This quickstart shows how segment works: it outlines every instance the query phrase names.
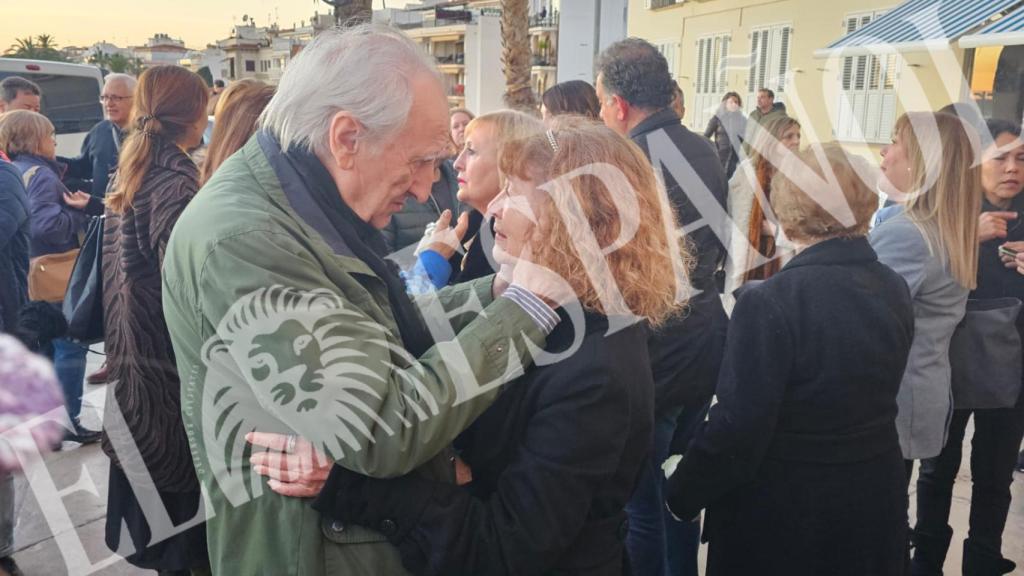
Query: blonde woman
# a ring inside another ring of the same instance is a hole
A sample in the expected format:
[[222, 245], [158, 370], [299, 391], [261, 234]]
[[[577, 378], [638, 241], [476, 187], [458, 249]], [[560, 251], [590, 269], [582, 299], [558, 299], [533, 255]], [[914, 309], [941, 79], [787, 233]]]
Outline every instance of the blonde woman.
[[801, 128], [798, 121], [787, 116], [783, 116], [769, 122], [767, 127], [755, 129], [756, 143], [751, 149], [750, 158], [738, 167], [730, 180], [728, 200], [729, 212], [737, 227], [743, 234], [733, 238], [730, 245], [725, 294], [729, 295], [749, 280], [764, 280], [779, 270], [784, 262], [784, 246], [777, 245], [778, 232], [770, 206], [771, 196], [771, 181], [787, 150], [793, 152], [799, 150], [801, 139]]
[[880, 188], [897, 201], [897, 205], [884, 210], [870, 238], [880, 260], [904, 277], [913, 298], [915, 321], [914, 341], [900, 390], [897, 424], [909, 479], [913, 460], [937, 457], [945, 445], [952, 410], [949, 347], [954, 329], [963, 317], [969, 291], [975, 287], [978, 263], [978, 225], [982, 194], [980, 172], [970, 139], [959, 119], [951, 115], [917, 112], [904, 114], [896, 123], [893, 141], [882, 152]]
[[[799, 251], [777, 274], [741, 293], [731, 318], [723, 366], [716, 391], [718, 400], [668, 483], [668, 505], [677, 517], [689, 519], [708, 509], [703, 532], [709, 543], [707, 576], [789, 575], [796, 576], [852, 576], [902, 574], [906, 542], [906, 494], [902, 456], [895, 424], [898, 393], [914, 330], [910, 293], [901, 277], [880, 262], [865, 236], [878, 199], [837, 144], [791, 157], [772, 181], [772, 206], [780, 226]], [[848, 207], [848, 221], [822, 208], [830, 204]], [[835, 174], [836, 186], [822, 185], [826, 174]]]
[[[561, 278], [575, 294], [577, 305], [561, 308], [558, 313], [577, 320], [558, 325], [544, 349], [555, 356], [526, 371], [456, 442], [474, 473], [468, 488], [409, 476], [393, 479], [372, 479], [349, 472], [332, 475], [333, 482], [311, 494], [328, 494], [334, 505], [321, 511], [342, 522], [377, 527], [399, 548], [405, 568], [412, 574], [544, 574], [589, 575], [621, 574], [624, 566], [625, 506], [650, 447], [653, 424], [653, 386], [643, 323], [621, 322], [636, 315], [657, 326], [679, 308], [676, 289], [689, 281], [679, 265], [682, 248], [673, 245], [677, 222], [646, 158], [638, 147], [595, 122], [563, 127], [506, 145], [500, 157], [500, 170], [508, 176], [507, 185], [492, 203], [496, 235], [495, 259], [508, 268], [542, 266]], [[580, 178], [552, 187], [544, 184], [585, 166], [618, 166], [611, 188], [597, 178]], [[617, 241], [623, 228], [636, 229], [620, 248], [605, 256], [603, 249]]]
[[451, 278], [451, 283], [465, 282], [493, 273], [497, 269], [490, 256], [494, 242], [493, 220], [484, 216], [490, 203], [501, 191], [502, 183], [498, 168], [498, 163], [501, 151], [508, 144], [541, 133], [544, 129], [543, 124], [534, 117], [519, 111], [503, 110], [482, 115], [470, 121], [465, 129], [464, 145], [453, 165], [458, 174], [458, 200], [473, 209], [469, 214], [468, 230], [462, 242], [466, 250]]

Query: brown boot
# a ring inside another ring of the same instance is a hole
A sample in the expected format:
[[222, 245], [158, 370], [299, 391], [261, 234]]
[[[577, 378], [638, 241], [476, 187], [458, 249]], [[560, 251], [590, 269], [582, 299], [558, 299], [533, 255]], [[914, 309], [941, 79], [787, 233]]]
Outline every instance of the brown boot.
[[88, 384], [95, 385], [104, 384], [108, 382], [109, 374], [107, 363], [105, 361], [100, 369], [86, 377], [86, 381]]

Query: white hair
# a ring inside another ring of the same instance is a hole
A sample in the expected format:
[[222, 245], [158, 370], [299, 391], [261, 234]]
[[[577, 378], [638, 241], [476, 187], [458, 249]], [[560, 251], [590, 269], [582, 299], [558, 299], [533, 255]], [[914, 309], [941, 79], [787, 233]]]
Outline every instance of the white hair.
[[106, 76], [104, 80], [104, 85], [107, 85], [115, 83], [122, 83], [130, 91], [134, 91], [137, 81], [135, 77], [127, 74], [119, 73], [111, 73]]
[[350, 112], [363, 127], [357, 138], [366, 140], [368, 146], [376, 146], [389, 141], [405, 126], [413, 100], [412, 79], [423, 72], [441, 78], [432, 59], [422, 48], [400, 31], [383, 25], [364, 24], [347, 28], [336, 28], [322, 32], [290, 64], [282, 76], [277, 91], [260, 117], [259, 126], [277, 137], [283, 151], [293, 147], [306, 149], [318, 154], [329, 154], [329, 132], [331, 118], [340, 111]]

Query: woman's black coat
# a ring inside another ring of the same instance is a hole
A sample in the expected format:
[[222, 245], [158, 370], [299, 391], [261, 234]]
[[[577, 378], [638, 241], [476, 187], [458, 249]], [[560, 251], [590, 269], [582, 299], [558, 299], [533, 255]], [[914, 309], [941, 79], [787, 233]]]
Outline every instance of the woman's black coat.
[[[372, 479], [348, 472], [341, 481], [324, 489], [338, 492], [334, 510], [321, 510], [334, 518], [376, 528], [400, 549], [405, 567], [415, 574], [446, 575], [558, 575], [621, 576], [626, 561], [623, 543], [626, 531], [624, 507], [633, 490], [641, 464], [648, 456], [653, 440], [653, 386], [646, 345], [646, 328], [638, 323], [608, 334], [608, 321], [603, 317], [587, 314], [585, 333], [577, 351], [557, 363], [535, 366], [512, 385], [458, 440], [462, 458], [472, 469], [473, 481], [465, 488], [409, 476], [390, 480]], [[573, 325], [563, 314], [563, 320], [548, 338], [548, 352], [571, 350], [575, 333]]]
[[901, 277], [880, 262], [865, 238], [852, 240], [832, 239], [805, 249], [772, 278], [742, 293], [733, 312], [717, 394], [718, 400], [668, 484], [669, 508], [680, 518], [691, 519], [706, 507], [705, 537], [710, 541], [708, 576], [761, 574], [812, 575], [900, 574], [906, 550], [906, 494], [905, 473], [895, 425], [897, 395], [913, 337], [913, 313], [909, 290]]

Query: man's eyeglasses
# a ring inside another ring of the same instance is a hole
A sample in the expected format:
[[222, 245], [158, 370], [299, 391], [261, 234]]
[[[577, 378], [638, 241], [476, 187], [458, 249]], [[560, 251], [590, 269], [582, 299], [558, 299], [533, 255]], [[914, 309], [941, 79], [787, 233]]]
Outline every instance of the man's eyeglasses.
[[106, 95], [102, 95], [99, 100], [104, 103], [108, 102], [108, 101], [116, 103], [131, 99], [133, 96], [126, 96]]

